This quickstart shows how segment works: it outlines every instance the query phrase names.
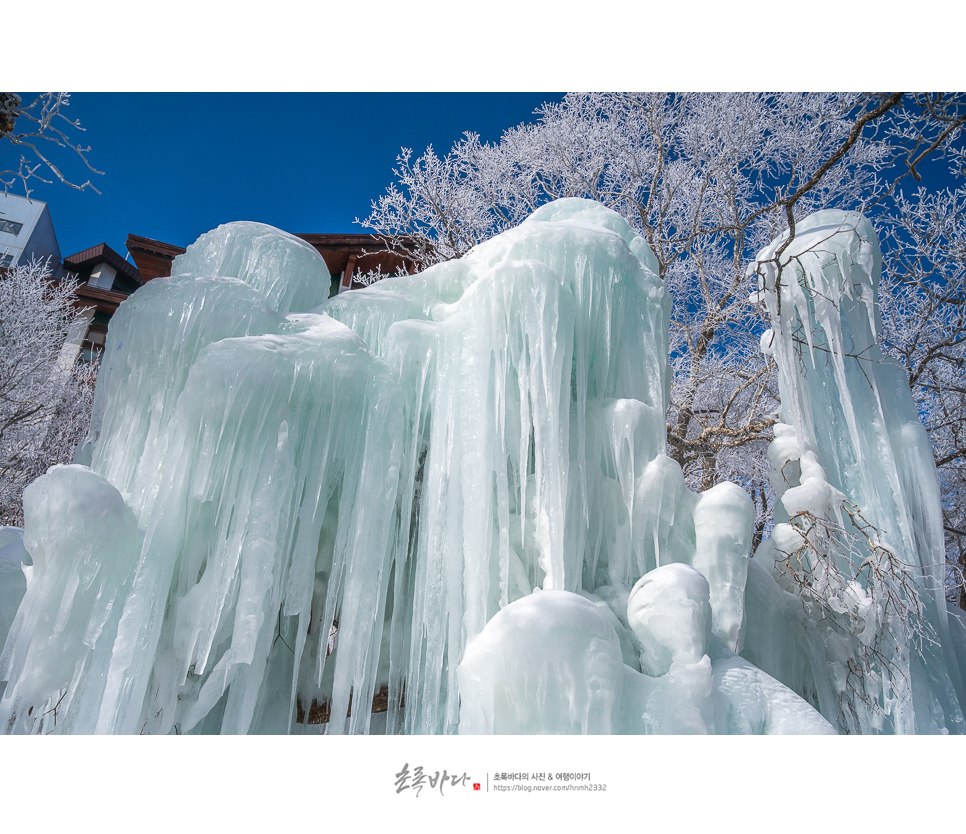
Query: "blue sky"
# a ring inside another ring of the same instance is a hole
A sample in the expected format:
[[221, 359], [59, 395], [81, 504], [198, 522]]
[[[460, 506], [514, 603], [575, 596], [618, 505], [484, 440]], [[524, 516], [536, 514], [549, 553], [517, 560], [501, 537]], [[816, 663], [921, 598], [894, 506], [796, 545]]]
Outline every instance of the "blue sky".
[[402, 146], [413, 148], [417, 156], [430, 144], [443, 153], [466, 131], [478, 132], [484, 140], [498, 140], [504, 130], [529, 119], [542, 102], [561, 99], [562, 93], [74, 93], [67, 111], [86, 130], [77, 137], [92, 148], [87, 158], [104, 175], [89, 175], [72, 153], [60, 151], [56, 158], [69, 178], [81, 182], [90, 177], [101, 193], [75, 191], [58, 183], [35, 186], [31, 196], [47, 202], [64, 257], [104, 241], [123, 256], [129, 232], [185, 247], [207, 230], [233, 220], [257, 220], [294, 232], [365, 232], [353, 220], [368, 215], [370, 203], [390, 185], [395, 158]]

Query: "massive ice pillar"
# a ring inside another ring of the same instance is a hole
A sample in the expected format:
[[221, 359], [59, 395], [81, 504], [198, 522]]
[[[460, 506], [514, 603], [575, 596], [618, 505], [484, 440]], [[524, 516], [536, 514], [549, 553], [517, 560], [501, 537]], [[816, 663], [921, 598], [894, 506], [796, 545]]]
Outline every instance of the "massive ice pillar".
[[[883, 356], [877, 341], [882, 328], [876, 298], [882, 258], [871, 224], [856, 212], [822, 211], [799, 223], [790, 245], [784, 235], [762, 251], [753, 265], [773, 327], [762, 336], [762, 349], [775, 357], [779, 372], [781, 415], [770, 450], [778, 525], [758, 552], [749, 586], [751, 618], [771, 622], [745, 653], [791, 685], [811, 692], [827, 718], [849, 731], [963, 732], [964, 679], [951, 645], [943, 587], [944, 546], [937, 479], [929, 441], [919, 420], [903, 369]], [[789, 597], [783, 600], [771, 579], [756, 568], [766, 565]], [[774, 651], [784, 640], [785, 652]]]
[[229, 224], [204, 236], [176, 261], [172, 277], [153, 281], [122, 304], [112, 324], [97, 390], [91, 432], [74, 465], [54, 470], [31, 487], [24, 542], [36, 561], [0, 661], [0, 727], [14, 732], [300, 732], [321, 723], [331, 732], [824, 732], [831, 728], [803, 699], [737, 655], [745, 631], [744, 590], [754, 512], [739, 488], [722, 484], [698, 497], [687, 489], [679, 466], [665, 455], [669, 299], [648, 246], [615, 212], [576, 198], [546, 205], [518, 227], [477, 247], [464, 258], [322, 302], [330, 277], [321, 258], [300, 240], [258, 224]]

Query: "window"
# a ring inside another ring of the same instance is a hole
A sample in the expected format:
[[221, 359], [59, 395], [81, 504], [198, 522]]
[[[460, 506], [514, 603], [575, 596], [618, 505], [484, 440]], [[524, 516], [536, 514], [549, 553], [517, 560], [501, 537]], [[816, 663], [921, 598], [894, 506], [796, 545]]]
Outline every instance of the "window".
[[0, 218], [0, 232], [5, 232], [15, 236], [18, 235], [22, 228], [22, 223], [7, 220]]
[[87, 333], [83, 343], [83, 348], [92, 355], [97, 354], [104, 349], [106, 341], [107, 331], [106, 323], [101, 324], [97, 322], [97, 317], [102, 316], [106, 317], [106, 314], [99, 313], [95, 313], [95, 317]]
[[93, 287], [111, 291], [116, 276], [116, 272], [112, 267], [105, 263], [101, 263], [94, 266], [90, 277], [87, 283]]
[[8, 267], [12, 264], [13, 260], [13, 254], [0, 254], [0, 268], [4, 268]]

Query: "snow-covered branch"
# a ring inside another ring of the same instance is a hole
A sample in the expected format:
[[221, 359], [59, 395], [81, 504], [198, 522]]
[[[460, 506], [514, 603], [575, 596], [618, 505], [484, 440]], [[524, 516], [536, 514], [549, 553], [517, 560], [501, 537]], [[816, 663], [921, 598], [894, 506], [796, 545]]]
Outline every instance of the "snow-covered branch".
[[80, 159], [87, 171], [94, 174], [103, 174], [92, 166], [87, 157], [91, 149], [79, 143], [70, 135], [70, 131], [83, 131], [79, 121], [69, 117], [63, 112], [69, 105], [69, 93], [47, 92], [25, 105], [17, 93], [0, 93], [0, 153], [8, 144], [19, 159], [9, 162], [0, 157], [0, 184], [5, 192], [19, 183], [25, 195], [29, 197], [33, 180], [47, 184], [53, 181], [44, 177], [51, 175], [64, 185], [79, 190], [89, 189], [98, 191], [89, 179], [81, 183], [65, 175], [51, 151], [58, 148], [68, 151]]

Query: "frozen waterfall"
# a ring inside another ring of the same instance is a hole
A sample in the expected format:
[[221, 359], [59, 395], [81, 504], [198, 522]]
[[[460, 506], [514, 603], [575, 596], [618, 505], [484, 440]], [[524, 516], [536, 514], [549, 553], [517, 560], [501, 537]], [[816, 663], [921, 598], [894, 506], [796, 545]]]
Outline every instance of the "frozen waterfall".
[[[15, 530], [0, 537], [0, 627], [10, 628], [1, 658], [0, 728], [6, 733], [462, 733], [828, 733], [845, 730], [961, 731], [962, 681], [936, 577], [942, 560], [935, 473], [910, 400], [884, 402], [905, 383], [887, 364], [852, 369], [852, 354], [874, 352], [875, 243], [864, 227], [827, 234], [856, 257], [808, 266], [804, 225], [794, 243], [804, 276], [760, 256], [763, 297], [776, 325], [766, 342], [781, 366], [784, 410], [771, 457], [785, 514], [754, 560], [749, 558], [754, 514], [749, 496], [731, 483], [694, 495], [665, 451], [669, 300], [650, 249], [619, 215], [591, 201], [568, 199], [545, 205], [519, 226], [477, 247], [465, 258], [324, 300], [330, 279], [322, 257], [301, 240], [261, 224], [234, 222], [205, 235], [176, 260], [171, 278], [153, 280], [122, 304], [112, 323], [98, 383], [90, 435], [71, 466], [55, 467], [25, 491], [23, 542]], [[888, 656], [886, 672], [870, 660], [862, 705], [846, 703], [849, 660], [870, 645]], [[883, 583], [842, 561], [840, 543], [870, 543], [875, 566], [908, 565]], [[813, 526], [826, 533], [804, 577], [790, 578], [789, 555]], [[845, 609], [840, 622], [819, 626], [817, 600]], [[875, 635], [909, 638], [895, 652]], [[825, 230], [833, 221], [821, 214], [807, 230]]]

